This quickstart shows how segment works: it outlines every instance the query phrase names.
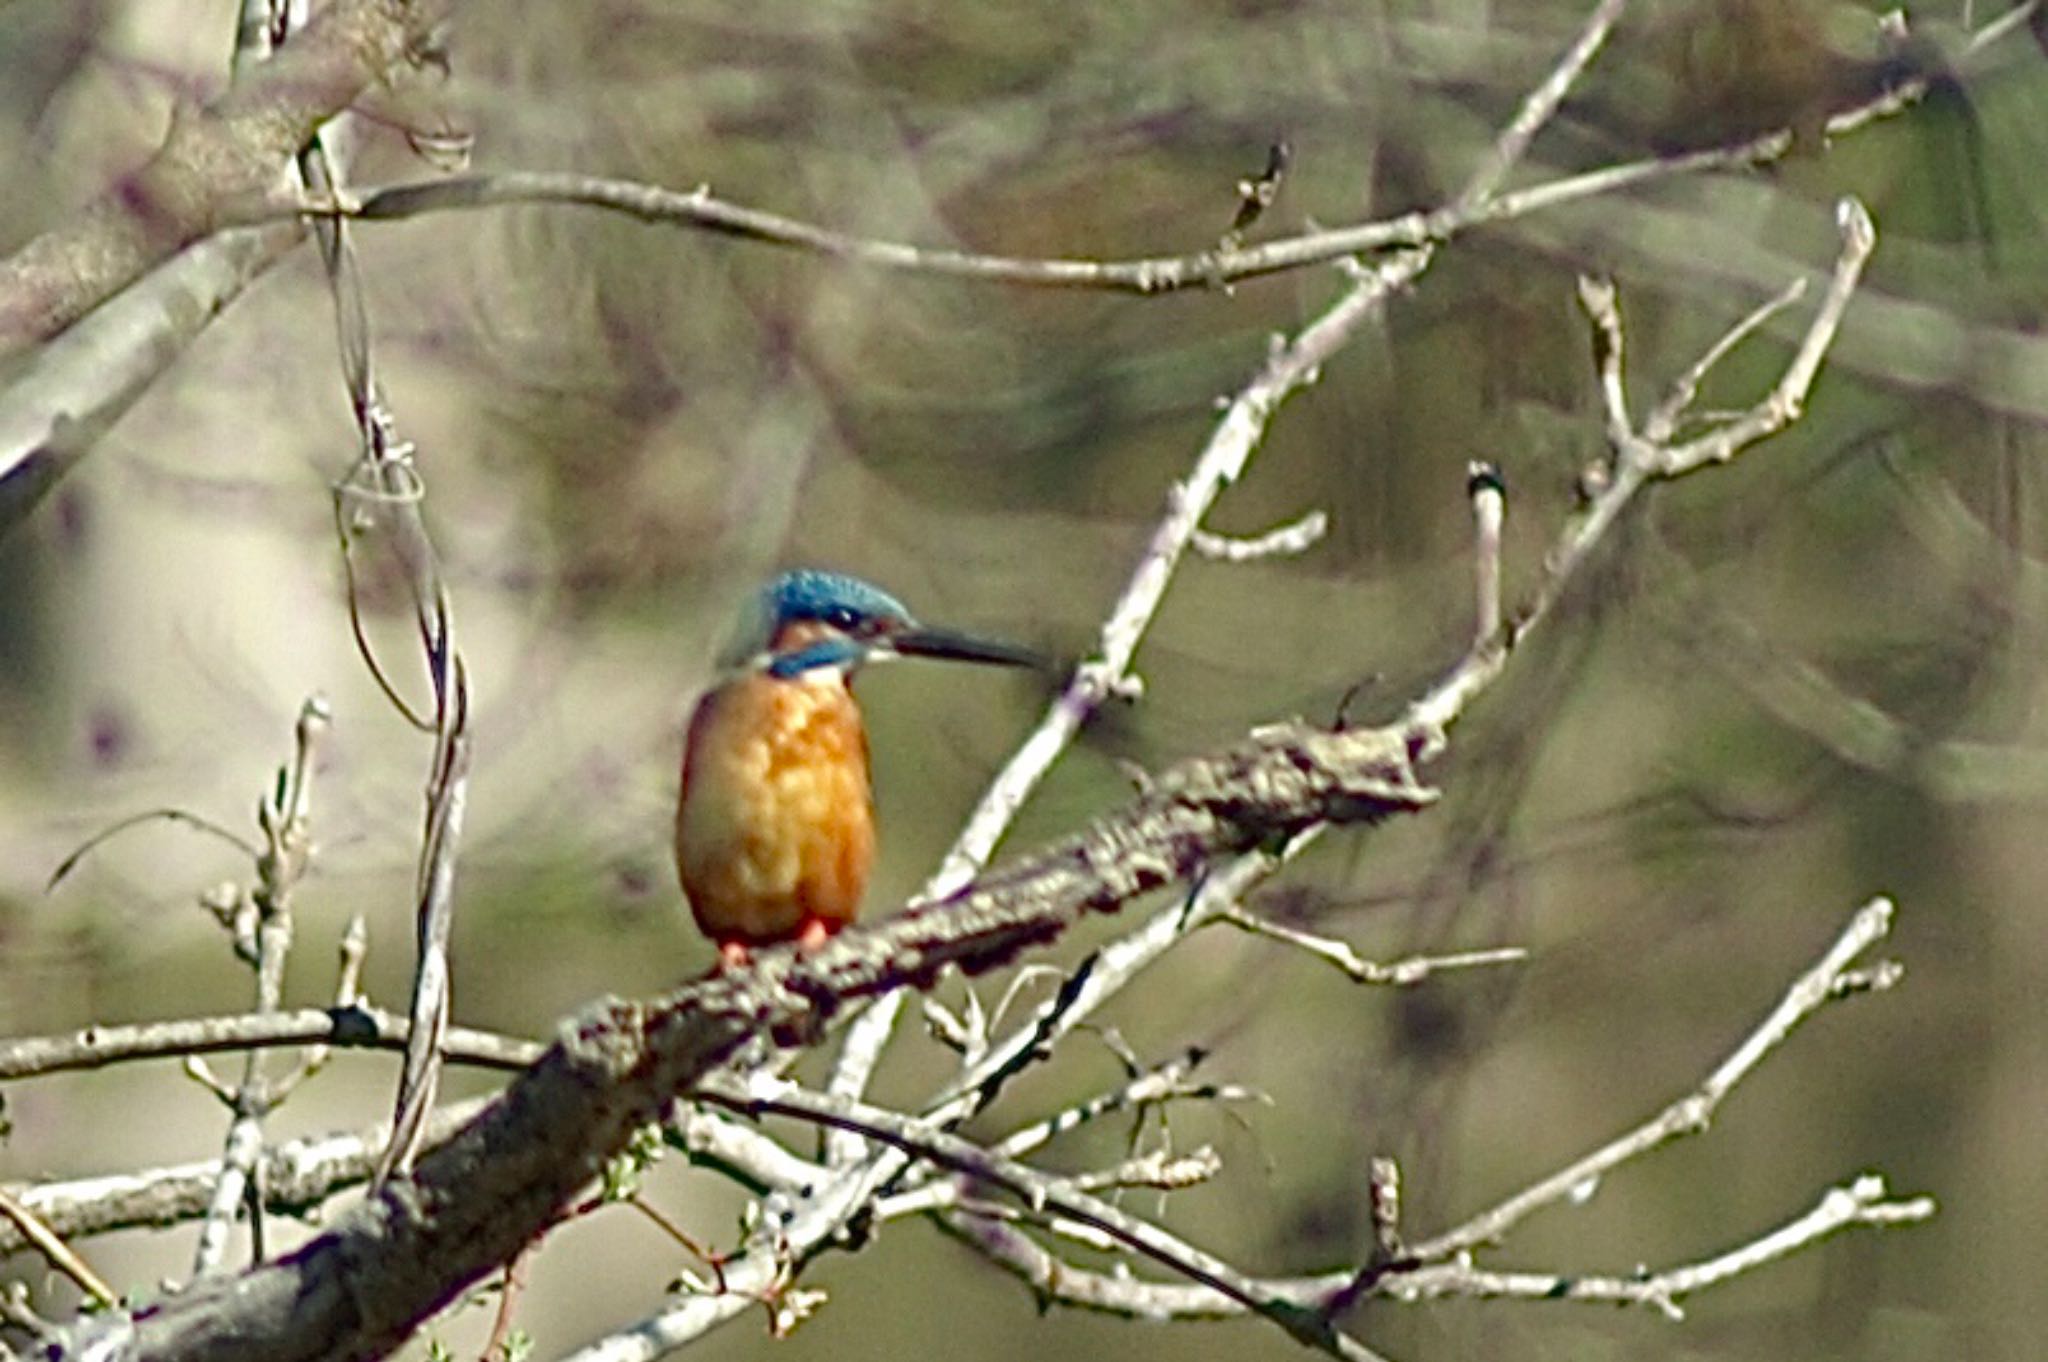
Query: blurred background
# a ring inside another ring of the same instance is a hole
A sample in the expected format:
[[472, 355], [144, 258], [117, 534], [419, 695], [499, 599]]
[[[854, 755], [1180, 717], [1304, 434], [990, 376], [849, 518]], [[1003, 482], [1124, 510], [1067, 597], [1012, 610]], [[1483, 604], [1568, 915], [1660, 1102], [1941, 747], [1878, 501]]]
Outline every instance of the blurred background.
[[[1199, 937], [1129, 992], [1109, 1020], [1145, 1060], [1204, 1045], [1209, 1076], [1260, 1086], [1271, 1107], [1173, 1113], [1176, 1144], [1216, 1143], [1227, 1172], [1163, 1210], [1166, 1223], [1254, 1272], [1325, 1269], [1366, 1253], [1365, 1161], [1399, 1155], [1412, 1234], [1443, 1228], [1618, 1133], [1701, 1079], [1874, 892], [1897, 896], [1904, 988], [1830, 1010], [1738, 1092], [1710, 1133], [1616, 1175], [1586, 1205], [1548, 1213], [1482, 1262], [1603, 1273], [1706, 1256], [1761, 1233], [1866, 1168], [1942, 1203], [1930, 1225], [1846, 1236], [1693, 1300], [1687, 1322], [1566, 1304], [1368, 1305], [1359, 1333], [1396, 1358], [2034, 1358], [2047, 1325], [2048, 935], [2044, 936], [2043, 425], [2048, 419], [2048, 59], [2027, 31], [1956, 58], [2003, 4], [1917, 6], [1902, 50], [1872, 3], [1641, 3], [1523, 168], [1523, 181], [1791, 125], [1800, 145], [1772, 171], [1678, 180], [1464, 237], [1287, 406], [1209, 526], [1247, 534], [1322, 508], [1332, 533], [1299, 559], [1185, 565], [1139, 657], [1145, 700], [1101, 716], [1023, 814], [1013, 848], [1071, 829], [1128, 795], [1124, 761], [1153, 767], [1278, 717], [1388, 714], [1455, 656], [1469, 627], [1467, 460], [1498, 459], [1510, 484], [1510, 599], [1529, 584], [1601, 435], [1575, 275], [1617, 278], [1639, 408], [1741, 314], [1834, 254], [1833, 200], [1857, 193], [1879, 223], [1880, 247], [1803, 421], [1734, 464], [1659, 490], [1458, 733], [1441, 808], [1398, 827], [1329, 837], [1257, 906], [1383, 959], [1425, 949], [1517, 943], [1529, 963], [1380, 993], [1268, 942]], [[358, 230], [380, 375], [418, 461], [473, 677], [476, 757], [454, 950], [457, 1021], [535, 1036], [597, 994], [649, 995], [707, 967], [667, 857], [682, 722], [743, 592], [779, 565], [830, 565], [882, 582], [929, 619], [1081, 653], [1228, 393], [1345, 286], [1334, 268], [1152, 299], [1001, 288], [883, 273], [560, 206], [458, 213]], [[1443, 202], [1585, 16], [1577, 0], [942, 5], [919, 0], [589, 0], [463, 8], [421, 107], [474, 136], [476, 168], [565, 169], [692, 187], [859, 234], [1024, 255], [1122, 257], [1210, 247], [1277, 138], [1293, 165], [1253, 240]], [[168, 822], [118, 835], [46, 893], [66, 854], [122, 816], [173, 805], [247, 832], [309, 693], [335, 711], [312, 793], [317, 864], [300, 892], [291, 999], [325, 1000], [343, 923], [367, 914], [371, 997], [401, 1007], [410, 976], [411, 884], [428, 747], [378, 695], [352, 645], [328, 490], [355, 456], [325, 280], [302, 249], [220, 319], [0, 553], [0, 1034], [240, 1010], [250, 982], [196, 896], [249, 868], [232, 848]], [[0, 249], [64, 220], [159, 141], [170, 103], [220, 88], [235, 6], [16, 0], [0, 6]], [[812, 1269], [831, 1304], [783, 1344], [753, 1315], [706, 1342], [711, 1357], [1294, 1356], [1267, 1325], [1148, 1327], [1036, 1307], [1025, 1289], [927, 1227], [908, 1223]], [[902, 901], [1046, 699], [1019, 677], [903, 666], [864, 676], [886, 845], [870, 908]], [[10, 1085], [0, 1179], [78, 1176], [217, 1156], [225, 1114], [171, 1064]], [[536, 1260], [519, 1321], [551, 1355], [647, 1312], [687, 1260], [640, 1220], [616, 1210], [565, 1229]], [[273, 1138], [362, 1127], [387, 1113], [394, 1062], [344, 1055], [269, 1123]], [[192, 1227], [118, 1233], [80, 1245], [124, 1289], [184, 1274]], [[1115, 1081], [1114, 1055], [1085, 1037], [1003, 1106], [991, 1132]], [[1777, 376], [1808, 314], [1795, 309], [1715, 372], [1702, 406], [1745, 407]], [[1919, 108], [1824, 146], [1818, 122], [1922, 64], [1953, 72]], [[735, 1198], [708, 1176], [664, 1167], [649, 1194], [708, 1241], [731, 1244]], [[402, 589], [370, 577], [363, 608], [402, 683], [423, 695]], [[436, 175], [390, 126], [359, 122], [356, 184]], [[909, 1036], [879, 1092], [915, 1094], [938, 1052]], [[1123, 1128], [1058, 1148], [1057, 1167], [1100, 1166], [1123, 1149]], [[459, 1354], [482, 1345], [488, 1304], [435, 1326]], [[1120, 924], [1102, 922], [1054, 953], [1069, 963]]]

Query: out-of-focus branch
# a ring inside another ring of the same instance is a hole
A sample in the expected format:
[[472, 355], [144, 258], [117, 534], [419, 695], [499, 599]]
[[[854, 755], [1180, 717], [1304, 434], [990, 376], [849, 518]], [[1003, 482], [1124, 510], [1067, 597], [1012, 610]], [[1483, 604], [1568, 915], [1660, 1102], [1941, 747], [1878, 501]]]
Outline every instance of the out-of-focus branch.
[[[2020, 741], [1948, 736], [1900, 716], [1847, 687], [1821, 667], [1778, 646], [1693, 580], [1677, 552], [1653, 535], [1644, 537], [1641, 547], [1646, 563], [1671, 586], [1660, 592], [1663, 611], [1711, 669], [1776, 722], [1813, 739], [1850, 764], [1912, 782], [1944, 800], [2032, 799], [2048, 788], [2048, 748]], [[1941, 567], [1968, 582], [1991, 584], [2012, 594], [2012, 608], [2021, 619], [2048, 619], [2048, 573], [2030, 559], [2015, 559], [1943, 480], [1915, 464], [1886, 454], [1879, 462], [1902, 494], [1903, 528]]]
[[0, 397], [0, 539], [17, 526], [185, 349], [247, 286], [298, 245], [304, 234], [299, 220], [219, 231], [230, 219], [250, 217], [248, 198], [271, 196], [291, 155], [318, 124], [397, 73], [450, 6], [447, 0], [336, 0], [280, 53], [273, 54], [262, 4], [244, 5], [236, 46], [234, 85], [211, 106], [180, 108], [155, 159], [70, 224], [42, 234], [0, 265], [0, 357], [45, 341], [20, 359]]
[[0, 396], [0, 539], [25, 520], [44, 498], [202, 331], [242, 290], [294, 247], [302, 235], [294, 224], [227, 232], [191, 247], [114, 296], [56, 337], [20, 359]]
[[860, 266], [1015, 285], [1148, 295], [1241, 282], [1365, 254], [1446, 241], [1473, 229], [1673, 177], [1770, 164], [1792, 149], [1792, 134], [1778, 130], [1714, 149], [1608, 167], [1464, 204], [1343, 227], [1310, 231], [1252, 246], [1226, 246], [1187, 254], [1112, 260], [1011, 257], [859, 237], [720, 198], [701, 186], [686, 192], [646, 183], [563, 172], [505, 171], [366, 189], [355, 197], [298, 204], [300, 211], [377, 222], [403, 220], [435, 213], [524, 204], [554, 204], [610, 210], [653, 224], [684, 227], [822, 255]]
[[[563, 204], [622, 213], [650, 223], [691, 228], [878, 268], [1028, 286], [1149, 294], [1234, 283], [1371, 253], [1445, 242], [1466, 232], [1675, 177], [1771, 165], [1791, 153], [1797, 140], [1791, 127], [1764, 130], [1721, 146], [1564, 175], [1505, 193], [1499, 188], [1556, 105], [1530, 101], [1526, 123], [1508, 129], [1458, 199], [1435, 209], [1337, 228], [1319, 229], [1244, 247], [1228, 237], [1217, 249], [1121, 260], [1015, 257], [865, 238], [720, 198], [704, 185], [685, 191], [639, 182], [568, 173], [506, 171], [365, 189], [354, 195], [296, 205], [302, 212], [389, 222], [434, 213], [516, 204]], [[1830, 139], [1846, 136], [1913, 106], [1927, 95], [1931, 81], [1915, 75], [1827, 116], [1823, 125]], [[2030, 2], [1973, 35], [1956, 58], [1968, 63], [2022, 28]], [[1606, 27], [1587, 26], [1588, 46], [1557, 67], [1559, 99], [1606, 37]]]
[[213, 102], [175, 109], [164, 141], [151, 161], [127, 176], [70, 224], [42, 233], [0, 264], [0, 359], [59, 332], [185, 246], [250, 214], [250, 206], [275, 196], [287, 165], [320, 126], [374, 85], [389, 80], [413, 60], [450, 5], [450, 0], [335, 0], [267, 61], [251, 65]]

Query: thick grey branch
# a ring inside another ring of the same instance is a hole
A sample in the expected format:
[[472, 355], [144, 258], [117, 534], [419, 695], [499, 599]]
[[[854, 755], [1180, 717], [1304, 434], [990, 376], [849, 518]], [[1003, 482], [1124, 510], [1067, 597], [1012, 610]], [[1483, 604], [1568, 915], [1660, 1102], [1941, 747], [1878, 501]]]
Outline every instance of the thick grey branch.
[[318, 127], [372, 87], [400, 70], [448, 8], [448, 0], [337, 0], [269, 60], [251, 68], [213, 103], [178, 108], [156, 156], [111, 189], [72, 223], [41, 234], [0, 264], [0, 358], [50, 337], [181, 249], [247, 213], [248, 201], [265, 199], [278, 187], [286, 165]]

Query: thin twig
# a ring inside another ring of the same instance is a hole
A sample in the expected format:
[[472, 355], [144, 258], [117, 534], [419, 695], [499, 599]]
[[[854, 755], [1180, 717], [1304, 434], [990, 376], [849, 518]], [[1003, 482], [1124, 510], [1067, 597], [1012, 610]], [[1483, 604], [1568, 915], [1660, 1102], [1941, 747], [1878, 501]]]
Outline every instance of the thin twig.
[[1247, 932], [1290, 945], [1332, 965], [1356, 982], [1407, 987], [1421, 983], [1440, 971], [1518, 963], [1528, 959], [1528, 950], [1518, 947], [1487, 948], [1461, 952], [1416, 955], [1388, 964], [1365, 959], [1346, 943], [1292, 928], [1233, 905], [1222, 910], [1215, 919]]
[[3, 1188], [0, 1188], [0, 1215], [12, 1222], [24, 1240], [73, 1281], [91, 1299], [104, 1308], [119, 1305], [118, 1295], [95, 1270], [37, 1216]]
[[[451, 1008], [448, 947], [452, 932], [456, 860], [465, 816], [470, 765], [469, 678], [466, 660], [455, 640], [452, 603], [419, 507], [424, 489], [411, 444], [401, 439], [375, 374], [360, 271], [345, 221], [334, 219], [320, 222], [318, 234], [333, 300], [343, 377], [357, 420], [361, 451], [353, 468], [335, 488], [335, 512], [350, 589], [350, 616], [355, 638], [374, 679], [409, 723], [428, 726], [387, 677], [361, 625], [351, 550], [354, 533], [377, 524], [386, 529], [411, 595], [417, 632], [433, 694], [433, 748], [426, 785], [426, 809], [416, 880], [416, 952], [408, 1045], [394, 1101], [393, 1136], [379, 1169], [378, 1183], [410, 1167], [436, 1096]], [[340, 160], [323, 134], [297, 160], [301, 183], [315, 191], [335, 196], [343, 191]]]
[[1240, 563], [1275, 557], [1299, 555], [1321, 540], [1328, 532], [1329, 518], [1326, 512], [1317, 509], [1296, 520], [1259, 535], [1243, 537], [1226, 535], [1197, 528], [1191, 538], [1191, 547], [1202, 557], [1218, 561]]
[[1683, 1319], [1682, 1299], [1785, 1257], [1824, 1238], [1854, 1227], [1886, 1228], [1926, 1221], [1937, 1212], [1933, 1197], [1891, 1198], [1883, 1177], [1866, 1173], [1845, 1185], [1829, 1188], [1809, 1211], [1720, 1255], [1655, 1271], [1613, 1275], [1481, 1269], [1462, 1258], [1389, 1274], [1381, 1280], [1376, 1294], [1403, 1302], [1447, 1298], [1553, 1300], [1650, 1307], [1674, 1322]]
[[1887, 989], [1901, 977], [1902, 969], [1894, 962], [1882, 962], [1870, 973], [1859, 972], [1857, 959], [1889, 934], [1894, 911], [1891, 901], [1878, 897], [1858, 911], [1820, 960], [1795, 982], [1763, 1021], [1692, 1091], [1624, 1135], [1452, 1229], [1411, 1246], [1411, 1255], [1422, 1261], [1437, 1261], [1494, 1241], [1537, 1210], [1580, 1197], [1614, 1169], [1680, 1137], [1701, 1133], [1729, 1093], [1808, 1018], [1845, 995], [1844, 982], [1854, 976], [1866, 991]]
[[1774, 297], [1759, 305], [1721, 336], [1673, 382], [1665, 398], [1643, 422], [1643, 436], [1654, 443], [1668, 443], [1688, 412], [1706, 375], [1728, 354], [1775, 316], [1801, 299], [1806, 292], [1808, 280], [1799, 278], [1792, 281]]
[[1399, 1164], [1393, 1156], [1373, 1156], [1368, 1165], [1368, 1200], [1373, 1232], [1372, 1254], [1375, 1262], [1387, 1262], [1403, 1257], [1405, 1253], [1401, 1214], [1401, 1173]]
[[[1678, 1266], [1624, 1276], [1477, 1268], [1471, 1252], [1500, 1239], [1535, 1210], [1579, 1198], [1617, 1167], [1685, 1134], [1702, 1130], [1718, 1106], [1805, 1018], [1844, 996], [1887, 988], [1901, 976], [1897, 964], [1860, 965], [1857, 960], [1889, 930], [1890, 904], [1879, 899], [1859, 910], [1818, 962], [1792, 984], [1777, 1007], [1691, 1093], [1632, 1131], [1457, 1227], [1416, 1245], [1404, 1247], [1399, 1230], [1398, 1174], [1389, 1161], [1375, 1160], [1370, 1184], [1375, 1228], [1374, 1260], [1351, 1271], [1254, 1282], [1258, 1294], [1340, 1316], [1365, 1295], [1409, 1301], [1459, 1296], [1650, 1305], [1677, 1319], [1680, 1299], [1782, 1258], [1844, 1229], [1916, 1223], [1936, 1213], [1931, 1197], [1891, 1198], [1879, 1176], [1868, 1174], [1825, 1193], [1811, 1210], [1722, 1254]], [[947, 1227], [1032, 1284], [1042, 1299], [1144, 1319], [1216, 1318], [1244, 1311], [1234, 1298], [1200, 1287], [1107, 1275], [1062, 1262], [1023, 1236], [990, 1225], [966, 1203], [928, 1196], [881, 1202], [892, 1211], [940, 1211]]]
[[[340, 1012], [353, 1008], [360, 1000], [360, 979], [367, 952], [367, 923], [363, 914], [359, 913], [352, 916], [339, 944], [335, 1011]], [[273, 1082], [274, 1099], [280, 1102], [327, 1065], [332, 1053], [332, 1045], [321, 1043], [308, 1047], [293, 1070]]]
[[506, 1265], [500, 1286], [499, 1297], [490, 1333], [478, 1362], [511, 1362], [508, 1347], [518, 1303], [526, 1283], [527, 1265], [533, 1249], [531, 1244]]
[[[1247, 247], [1227, 242], [1209, 251], [1121, 260], [1013, 257], [860, 237], [716, 197], [705, 185], [686, 191], [640, 182], [563, 172], [503, 171], [371, 188], [341, 199], [308, 198], [289, 210], [305, 217], [377, 222], [397, 221], [430, 214], [525, 204], [562, 204], [622, 213], [648, 223], [703, 230], [868, 267], [983, 282], [1152, 296], [1192, 288], [1212, 288], [1383, 252], [1445, 243], [1474, 230], [1667, 179], [1767, 165], [1784, 157], [1795, 143], [1790, 131], [1776, 130], [1718, 147], [1564, 175], [1526, 188], [1385, 219], [1300, 233]], [[1897, 112], [1903, 105], [1864, 109], [1867, 120]]]
[[[1573, 582], [1577, 572], [1639, 492], [1652, 480], [1677, 477], [1728, 457], [1778, 431], [1798, 415], [1874, 247], [1876, 234], [1866, 211], [1853, 199], [1844, 199], [1837, 210], [1842, 239], [1826, 295], [1794, 357], [1776, 385], [1755, 407], [1681, 446], [1657, 443], [1637, 431], [1630, 420], [1622, 375], [1622, 335], [1613, 288], [1596, 281], [1582, 281], [1581, 297], [1594, 326], [1596, 361], [1614, 459], [1588, 491], [1588, 503], [1560, 532], [1546, 557], [1544, 575], [1535, 592], [1509, 625], [1471, 649], [1447, 675], [1408, 708], [1407, 722], [1426, 755], [1440, 748], [1443, 731], [1499, 676], [1511, 651], [1541, 623]], [[1748, 335], [1755, 327], [1754, 314], [1738, 323], [1731, 334]], [[1681, 382], [1697, 383], [1701, 370], [1696, 363]], [[1728, 341], [1713, 347], [1726, 354]]]
[[[1811, 1210], [1722, 1254], [1689, 1263], [1623, 1275], [1480, 1269], [1464, 1261], [1408, 1267], [1377, 1279], [1374, 1297], [1409, 1302], [1449, 1298], [1497, 1298], [1654, 1307], [1669, 1320], [1683, 1319], [1680, 1301], [1851, 1228], [1887, 1228], [1924, 1221], [1937, 1210], [1931, 1197], [1890, 1198], [1881, 1177], [1867, 1175], [1828, 1190]], [[1014, 1212], [965, 1202], [940, 1214], [942, 1226], [1032, 1287], [1040, 1301], [1155, 1322], [1234, 1318], [1247, 1313], [1236, 1301], [1197, 1283], [1141, 1280], [1123, 1272], [1106, 1273], [1065, 1261], [1002, 1221], [1020, 1219]], [[1253, 1283], [1270, 1298], [1303, 1304], [1327, 1297], [1339, 1273], [1320, 1277], [1261, 1279]]]
[[97, 832], [64, 858], [46, 881], [45, 892], [53, 891], [90, 853], [118, 834], [151, 821], [162, 820], [185, 824], [228, 843], [253, 861], [261, 854], [254, 843], [216, 822], [181, 809], [166, 807], [146, 811], [123, 818]]
[[1604, 45], [1628, 0], [1602, 0], [1583, 23], [1573, 42], [1543, 80], [1523, 101], [1507, 127], [1497, 136], [1484, 163], [1453, 200], [1453, 210], [1474, 208], [1492, 198], [1526, 155], [1536, 136], [1548, 123]]
[[[255, 863], [256, 878], [246, 897], [254, 909], [255, 1012], [261, 1016], [281, 1009], [284, 975], [293, 938], [292, 902], [294, 891], [309, 867], [312, 851], [309, 818], [315, 754], [332, 718], [327, 702], [317, 694], [303, 702], [294, 730], [293, 755], [258, 804], [258, 823], [264, 839]], [[284, 1095], [264, 1078], [258, 1049], [246, 1054], [240, 1081], [231, 1091], [224, 1088], [195, 1056], [188, 1055], [187, 1072], [216, 1094], [233, 1114], [225, 1140], [215, 1190], [194, 1250], [194, 1278], [214, 1276], [226, 1269], [226, 1251], [233, 1223], [247, 1204], [256, 1254], [262, 1254], [261, 1199], [249, 1200], [251, 1178], [263, 1154], [263, 1121]]]

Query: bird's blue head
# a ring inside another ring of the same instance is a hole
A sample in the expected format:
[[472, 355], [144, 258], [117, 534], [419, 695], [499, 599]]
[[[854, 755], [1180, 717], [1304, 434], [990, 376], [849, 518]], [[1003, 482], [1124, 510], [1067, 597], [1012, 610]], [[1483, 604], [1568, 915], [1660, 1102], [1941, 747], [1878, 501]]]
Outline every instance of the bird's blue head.
[[766, 584], [747, 605], [720, 663], [725, 669], [763, 672], [778, 679], [792, 679], [820, 669], [852, 670], [863, 662], [896, 656], [921, 656], [1012, 665], [1040, 665], [1041, 659], [1023, 649], [922, 626], [899, 600], [874, 585], [847, 575], [811, 569], [785, 572]]

